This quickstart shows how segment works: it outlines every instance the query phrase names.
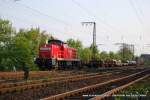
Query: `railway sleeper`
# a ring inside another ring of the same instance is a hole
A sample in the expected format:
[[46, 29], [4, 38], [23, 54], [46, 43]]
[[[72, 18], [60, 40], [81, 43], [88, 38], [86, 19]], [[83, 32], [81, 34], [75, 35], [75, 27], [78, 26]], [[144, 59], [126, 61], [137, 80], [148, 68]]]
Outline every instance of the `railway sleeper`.
[[[93, 98], [89, 99], [92, 100], [104, 100], [108, 98], [108, 96], [110, 96], [121, 91], [122, 90], [135, 83], [141, 80], [150, 76], [150, 74], [146, 75], [142, 77], [128, 83], [113, 89], [108, 91], [104, 93], [99, 96], [97, 96]], [[107, 96], [107, 97], [106, 98], [106, 96]]]
[[[24, 85], [33, 84], [42, 83], [46, 82], [50, 82], [53, 80], [35, 80], [37, 81], [23, 82], [16, 83], [2, 84], [0, 85], [0, 89], [3, 88], [11, 87]], [[80, 75], [68, 77], [67, 79], [73, 79], [75, 76], [75, 78], [79, 78], [84, 76], [84, 77], [92, 75], [98, 75], [99, 73], [94, 74], [96, 73], [93, 74], [81, 75]], [[54, 81], [60, 80], [61, 79], [65, 79], [65, 77], [61, 77], [57, 79], [54, 79]]]
[[44, 98], [40, 100], [54, 100], [63, 99], [67, 97], [70, 97], [71, 95], [75, 95], [74, 96], [78, 94], [81, 94], [85, 92], [87, 93], [87, 92], [92, 90], [98, 88], [109, 85], [116, 82], [121, 82], [122, 80], [131, 79], [129, 78], [134, 78], [136, 76], [140, 75], [141, 77], [142, 74], [145, 75], [149, 73], [150, 71], [150, 70], [144, 70], [146, 71], [139, 72], [131, 75], [116, 79], [112, 80], [106, 82], [93, 85], [82, 88], [75, 90], [71, 91], [56, 95], [48, 97], [49, 98]]
[[[65, 82], [70, 82], [77, 81], [83, 79], [85, 80], [91, 78], [103, 76], [108, 76], [112, 74], [113, 73], [108, 73], [106, 74], [98, 75], [94, 76], [86, 77], [81, 78], [83, 77], [71, 78], [67, 79], [69, 80], [64, 80], [60, 82], [60, 81], [44, 82], [46, 83], [31, 84], [31, 86], [29, 83], [22, 86], [18, 86], [9, 88], [10, 87], [5, 88], [1, 88], [0, 91], [6, 90], [3, 92], [0, 93], [13, 92], [13, 90], [16, 90], [18, 88], [24, 88], [29, 89], [40, 88], [44, 87], [48, 86], [46, 87], [53, 85], [51, 84], [55, 84], [60, 83], [58, 84]], [[11, 92], [10, 90], [11, 88]]]

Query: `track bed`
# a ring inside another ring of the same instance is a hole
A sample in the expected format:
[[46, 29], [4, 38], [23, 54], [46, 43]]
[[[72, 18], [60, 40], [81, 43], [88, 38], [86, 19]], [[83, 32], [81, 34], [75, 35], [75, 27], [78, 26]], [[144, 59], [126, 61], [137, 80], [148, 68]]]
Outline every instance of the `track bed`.
[[[44, 81], [43, 85], [37, 85], [38, 83], [34, 84], [33, 87], [36, 85], [38, 86], [36, 88], [29, 87], [31, 88], [25, 89], [19, 88], [14, 91], [9, 93], [5, 93], [1, 95], [0, 94], [0, 99], [3, 100], [36, 100], [38, 99], [47, 97], [63, 93], [74, 90], [85, 87], [87, 86], [96, 84], [104, 82], [117, 78], [123, 77], [128, 75], [145, 69], [133, 69], [128, 71], [126, 70], [122, 70], [114, 71], [112, 74], [108, 75], [98, 75], [100, 76], [95, 75], [86, 77], [82, 76], [82, 77], [75, 78], [68, 80], [66, 76], [66, 80], [60, 80], [56, 82], [48, 84], [47, 85]], [[109, 74], [107, 73], [106, 73], [104, 74]]]

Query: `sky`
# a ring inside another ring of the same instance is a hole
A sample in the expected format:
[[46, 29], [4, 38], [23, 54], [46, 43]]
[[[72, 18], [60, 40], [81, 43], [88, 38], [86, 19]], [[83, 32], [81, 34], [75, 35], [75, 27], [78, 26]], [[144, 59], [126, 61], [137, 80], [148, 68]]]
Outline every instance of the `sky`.
[[117, 52], [120, 45], [114, 45], [117, 43], [126, 43], [135, 45], [135, 55], [139, 55], [142, 53], [150, 53], [150, 46], [147, 45], [150, 44], [150, 27], [149, 29], [150, 23], [150, 0], [0, 0], [0, 17], [11, 21], [13, 25], [17, 30], [21, 28], [39, 27], [43, 30], [45, 30], [50, 34], [59, 39], [65, 41], [70, 38], [77, 39], [83, 42], [84, 47], [89, 47], [92, 42], [92, 37], [93, 25], [82, 25], [81, 22], [96, 22], [96, 40], [97, 44], [103, 44], [98, 46], [100, 51], [108, 51], [106, 52], [112, 51]]

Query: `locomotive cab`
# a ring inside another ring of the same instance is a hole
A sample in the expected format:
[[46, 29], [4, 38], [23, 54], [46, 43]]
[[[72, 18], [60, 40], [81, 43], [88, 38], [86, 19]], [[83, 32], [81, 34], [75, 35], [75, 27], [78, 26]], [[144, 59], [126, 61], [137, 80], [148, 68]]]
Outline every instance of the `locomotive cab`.
[[56, 60], [57, 57], [56, 52], [57, 54], [58, 49], [57, 51], [58, 47], [61, 47], [63, 50], [63, 45], [62, 47], [63, 42], [59, 40], [49, 40], [47, 44], [44, 44], [39, 47], [39, 56], [40, 57], [36, 58], [36, 63], [39, 67], [39, 68], [43, 70], [43, 69], [48, 68], [46, 69], [51, 69], [52, 67], [57, 65], [57, 58]]
[[49, 39], [48, 44], [41, 45], [39, 49], [39, 56], [36, 60], [36, 64], [42, 69], [46, 68], [51, 69], [53, 67], [57, 68], [58, 66], [63, 67], [77, 65], [75, 64], [79, 63], [79, 59], [77, 59], [77, 52], [75, 48], [71, 48], [65, 43], [59, 40], [50, 40]]

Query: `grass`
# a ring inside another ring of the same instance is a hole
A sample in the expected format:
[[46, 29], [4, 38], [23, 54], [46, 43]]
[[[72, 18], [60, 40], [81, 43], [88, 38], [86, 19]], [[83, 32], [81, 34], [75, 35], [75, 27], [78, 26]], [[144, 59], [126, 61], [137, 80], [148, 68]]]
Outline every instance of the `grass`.
[[122, 93], [126, 93], [139, 94], [150, 94], [150, 77], [149, 77], [145, 79], [140, 81], [141, 82], [138, 82], [130, 86], [126, 89], [121, 92]]
[[19, 93], [23, 92], [23, 89], [21, 88], [16, 88], [16, 92]]
[[128, 95], [128, 97], [118, 97], [120, 96], [116, 97], [115, 96], [115, 100], [141, 100], [140, 98], [142, 97], [143, 99], [142, 100], [146, 100], [144, 99], [149, 100], [150, 100], [150, 77], [147, 78], [136, 83], [132, 85], [127, 88], [116, 94], [114, 95]]
[[45, 82], [51, 79], [49, 78], [51, 77], [45, 77], [41, 80], [43, 80], [43, 82]]

